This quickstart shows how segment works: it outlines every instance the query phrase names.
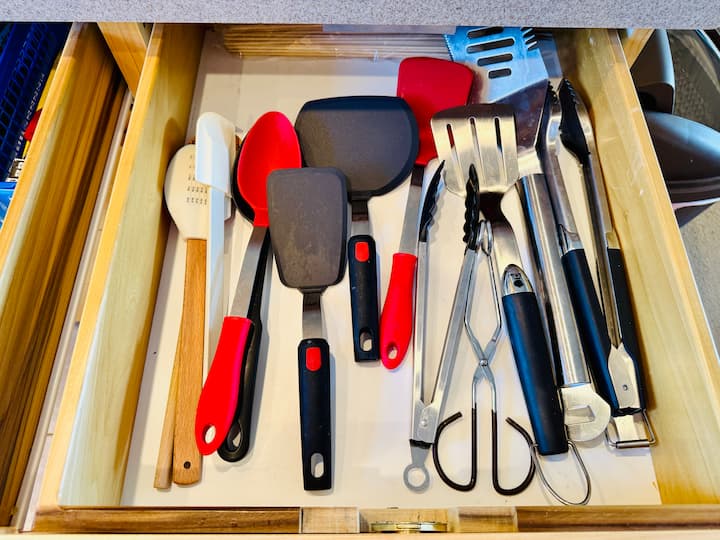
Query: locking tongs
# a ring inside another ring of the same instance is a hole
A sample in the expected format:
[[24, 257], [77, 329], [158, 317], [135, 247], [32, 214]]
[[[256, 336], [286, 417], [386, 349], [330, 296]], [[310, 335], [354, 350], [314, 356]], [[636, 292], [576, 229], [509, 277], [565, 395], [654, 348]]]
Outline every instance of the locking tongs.
[[413, 399], [410, 446], [411, 450], [411, 462], [404, 470], [403, 478], [406, 486], [411, 490], [417, 492], [424, 492], [429, 487], [429, 473], [425, 465], [426, 460], [434, 442], [446, 400], [446, 393], [456, 356], [461, 333], [463, 328], [466, 303], [472, 272], [477, 256], [475, 243], [468, 240], [454, 298], [432, 397], [429, 402], [425, 402], [423, 394], [424, 348], [424, 336], [427, 294], [427, 275], [428, 229], [433, 217], [441, 172], [439, 168], [428, 188], [421, 215], [419, 231], [415, 329], [413, 371]]
[[[559, 87], [559, 96], [562, 113], [560, 136], [564, 146], [572, 152], [582, 167], [586, 196], [593, 225], [593, 238], [597, 261], [601, 296], [607, 332], [600, 332], [596, 345], [605, 361], [591, 365], [596, 386], [600, 394], [610, 403], [617, 440], [607, 435], [609, 445], [618, 448], [636, 448], [654, 444], [656, 439], [647, 415], [642, 373], [639, 360], [640, 355], [623, 259], [619, 242], [613, 228], [602, 171], [599, 162], [591, 123], [586, 107], [568, 80], [564, 79]], [[638, 434], [634, 419], [635, 414], [640, 414], [647, 432], [642, 435]]]

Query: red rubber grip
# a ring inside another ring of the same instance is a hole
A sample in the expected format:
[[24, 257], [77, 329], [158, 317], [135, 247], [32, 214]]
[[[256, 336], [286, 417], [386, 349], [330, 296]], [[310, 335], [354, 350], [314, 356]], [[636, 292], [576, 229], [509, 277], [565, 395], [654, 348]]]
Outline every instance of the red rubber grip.
[[[198, 403], [195, 421], [195, 437], [198, 448], [203, 455], [208, 455], [216, 451], [225, 439], [232, 423], [237, 406], [242, 369], [250, 334], [253, 324], [250, 319], [238, 317], [225, 317], [223, 323], [216, 351]], [[215, 433], [211, 441], [206, 441], [206, 435], [209, 429], [214, 427]]]
[[417, 259], [415, 255], [404, 253], [395, 253], [393, 257], [391, 275], [387, 293], [380, 320], [380, 355], [383, 365], [388, 369], [394, 369], [400, 365], [407, 351], [413, 331], [414, 309], [414, 290]]

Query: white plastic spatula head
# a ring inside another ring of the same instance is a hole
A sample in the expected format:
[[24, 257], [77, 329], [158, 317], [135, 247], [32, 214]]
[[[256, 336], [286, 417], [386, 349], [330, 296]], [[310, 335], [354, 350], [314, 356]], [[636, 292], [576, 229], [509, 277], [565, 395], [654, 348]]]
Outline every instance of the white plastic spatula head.
[[183, 147], [176, 152], [171, 161], [167, 171], [164, 186], [164, 193], [168, 210], [180, 233], [184, 239], [206, 239], [208, 232], [208, 187], [195, 180], [195, 158], [196, 146], [191, 144]]
[[196, 176], [198, 181], [221, 191], [230, 197], [230, 172], [233, 166], [235, 155], [235, 126], [228, 120], [217, 113], [207, 112], [199, 116], [196, 126], [196, 143], [197, 147], [196, 168]]

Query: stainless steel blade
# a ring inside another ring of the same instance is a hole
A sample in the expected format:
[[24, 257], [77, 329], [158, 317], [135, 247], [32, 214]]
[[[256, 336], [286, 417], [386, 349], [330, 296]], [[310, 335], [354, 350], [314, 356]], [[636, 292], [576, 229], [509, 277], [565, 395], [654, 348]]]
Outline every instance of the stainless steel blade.
[[422, 188], [424, 171], [424, 167], [420, 166], [414, 166], [412, 174], [407, 199], [399, 247], [399, 252], [416, 255], [417, 251], [417, 244], [419, 215], [422, 193]]
[[267, 227], [253, 227], [243, 259], [235, 293], [229, 314], [230, 316], [243, 317], [247, 317], [251, 299], [254, 280], [261, 254], [263, 243], [267, 231]]

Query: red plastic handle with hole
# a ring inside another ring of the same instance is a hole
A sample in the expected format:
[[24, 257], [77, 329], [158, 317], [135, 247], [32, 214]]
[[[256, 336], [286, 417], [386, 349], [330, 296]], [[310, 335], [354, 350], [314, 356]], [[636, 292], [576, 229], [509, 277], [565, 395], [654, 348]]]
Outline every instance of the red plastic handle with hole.
[[417, 256], [407, 253], [395, 253], [393, 257], [391, 273], [388, 289], [380, 320], [380, 354], [383, 365], [388, 369], [394, 369], [400, 365], [407, 351], [412, 334], [414, 317], [414, 291], [417, 260]]
[[[224, 318], [220, 336], [211, 367], [201, 393], [195, 419], [195, 437], [198, 448], [203, 455], [208, 455], [216, 451], [225, 439], [232, 423], [237, 405], [243, 363], [253, 324], [251, 319], [229, 316]], [[207, 441], [205, 437], [210, 428], [216, 429], [212, 440]]]

